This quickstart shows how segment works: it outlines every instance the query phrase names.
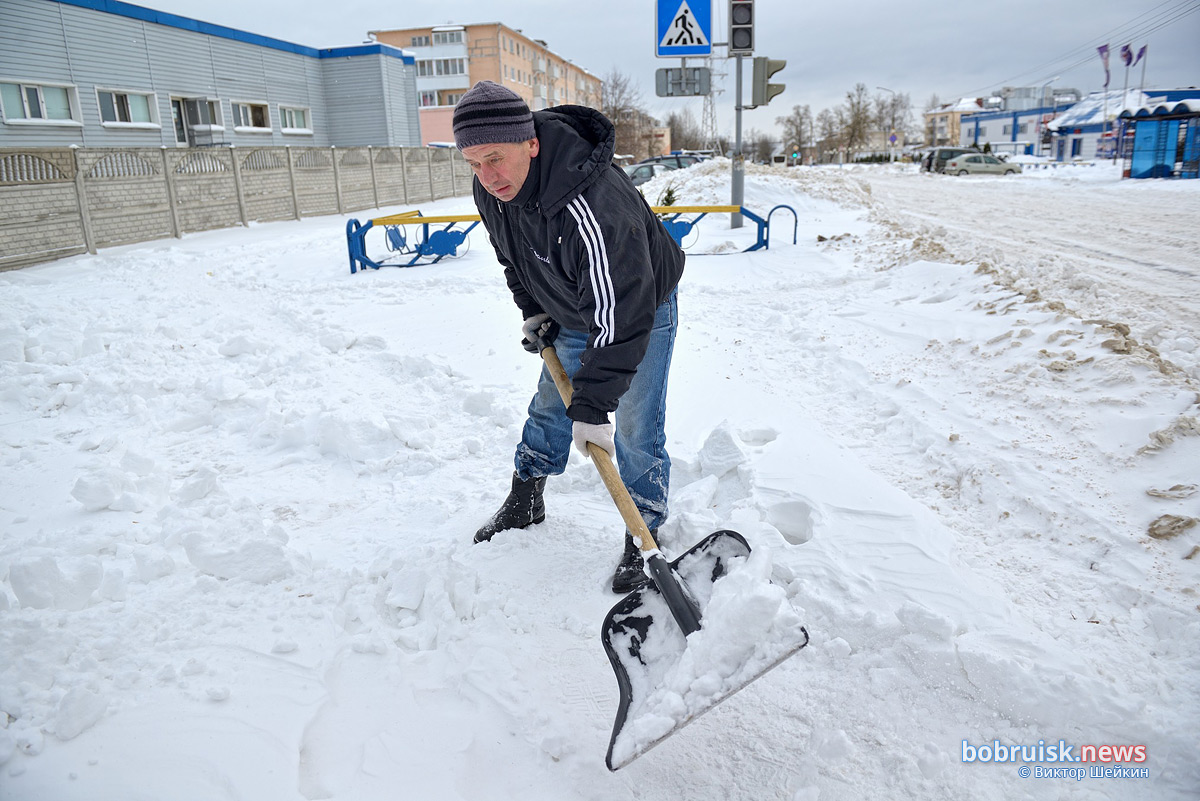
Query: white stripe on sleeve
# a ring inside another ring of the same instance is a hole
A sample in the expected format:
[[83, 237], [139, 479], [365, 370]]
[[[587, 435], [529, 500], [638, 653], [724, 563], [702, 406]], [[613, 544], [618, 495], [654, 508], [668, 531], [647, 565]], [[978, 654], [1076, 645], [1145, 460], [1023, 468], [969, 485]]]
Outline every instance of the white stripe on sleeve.
[[568, 203], [568, 209], [578, 224], [581, 236], [585, 244], [589, 260], [589, 271], [596, 303], [594, 321], [600, 332], [594, 342], [594, 347], [602, 347], [612, 343], [614, 338], [615, 318], [615, 298], [606, 247], [601, 228], [585, 199], [581, 195]]

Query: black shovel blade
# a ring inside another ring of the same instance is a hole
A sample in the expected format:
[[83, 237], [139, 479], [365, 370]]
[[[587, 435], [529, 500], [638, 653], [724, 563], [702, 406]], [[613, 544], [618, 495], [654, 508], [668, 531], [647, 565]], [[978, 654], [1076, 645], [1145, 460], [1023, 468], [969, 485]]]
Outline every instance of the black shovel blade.
[[[647, 582], [621, 599], [606, 616], [602, 631], [603, 643], [617, 678], [619, 693], [619, 705], [606, 757], [606, 767], [614, 771], [628, 764], [702, 714], [732, 695], [807, 644], [808, 633], [800, 629], [803, 638], [752, 676], [710, 699], [703, 708], [690, 711], [673, 720], [657, 720], [651, 732], [624, 732], [632, 710], [638, 709], [656, 688], [669, 666], [678, 660], [687, 647], [687, 639], [675, 621], [667, 602], [653, 582]], [[671, 570], [698, 604], [701, 612], [707, 607], [715, 583], [749, 555], [751, 549], [742, 536], [735, 531], [721, 530], [710, 535], [671, 563]]]

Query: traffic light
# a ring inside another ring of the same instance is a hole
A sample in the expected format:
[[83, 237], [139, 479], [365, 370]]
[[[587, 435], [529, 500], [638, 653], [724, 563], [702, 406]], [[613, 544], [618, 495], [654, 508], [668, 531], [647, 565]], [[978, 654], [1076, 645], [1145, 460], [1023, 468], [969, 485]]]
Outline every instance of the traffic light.
[[728, 55], [747, 55], [752, 53], [754, 49], [754, 21], [755, 15], [754, 0], [729, 0], [729, 32]]
[[767, 105], [771, 99], [784, 91], [786, 84], [779, 84], [767, 83], [770, 77], [781, 70], [786, 66], [786, 60], [776, 60], [765, 57], [755, 57], [753, 65], [752, 96], [752, 105], [756, 107]]

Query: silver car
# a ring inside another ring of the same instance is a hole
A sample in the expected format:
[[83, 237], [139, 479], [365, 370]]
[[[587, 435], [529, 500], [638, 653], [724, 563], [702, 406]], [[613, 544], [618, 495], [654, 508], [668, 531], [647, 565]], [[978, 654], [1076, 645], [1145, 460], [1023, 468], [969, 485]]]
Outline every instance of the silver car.
[[990, 174], [1011, 175], [1022, 172], [1022, 168], [1020, 164], [1004, 162], [990, 155], [982, 153], [964, 153], [947, 161], [944, 171], [946, 174], [962, 176], [973, 174]]

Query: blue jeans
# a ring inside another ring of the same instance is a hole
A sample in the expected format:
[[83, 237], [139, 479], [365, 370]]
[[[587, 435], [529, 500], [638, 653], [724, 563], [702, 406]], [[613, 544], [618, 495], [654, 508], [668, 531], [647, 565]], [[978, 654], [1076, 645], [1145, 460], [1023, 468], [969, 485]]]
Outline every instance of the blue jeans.
[[[671, 462], [665, 446], [665, 417], [668, 376], [678, 323], [677, 292], [673, 291], [657, 309], [648, 347], [629, 389], [621, 399], [614, 417], [616, 459], [620, 476], [650, 530], [658, 529], [668, 517], [667, 501]], [[563, 473], [572, 447], [572, 422], [567, 416], [557, 389], [547, 369], [543, 367], [537, 391], [530, 404], [522, 438], [515, 455], [516, 471], [522, 480]], [[568, 375], [573, 377], [580, 365], [580, 358], [587, 341], [587, 333], [562, 328], [553, 344]]]

